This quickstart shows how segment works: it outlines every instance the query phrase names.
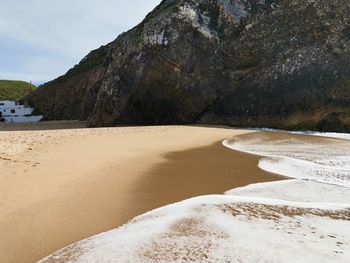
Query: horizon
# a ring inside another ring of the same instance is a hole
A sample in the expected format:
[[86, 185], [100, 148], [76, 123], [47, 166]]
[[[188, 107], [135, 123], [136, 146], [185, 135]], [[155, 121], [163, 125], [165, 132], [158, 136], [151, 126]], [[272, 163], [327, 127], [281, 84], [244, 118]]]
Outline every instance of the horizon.
[[65, 0], [58, 3], [49, 3], [43, 0], [31, 0], [19, 3], [14, 3], [9, 0], [4, 0], [0, 13], [0, 54], [2, 58], [0, 62], [0, 79], [9, 80], [18, 80], [30, 82], [35, 86], [39, 86], [64, 74], [92, 50], [96, 49], [113, 41], [122, 33], [132, 28], [142, 21], [146, 15], [150, 12], [159, 4], [161, 0], [151, 0], [146, 2], [138, 3], [121, 1], [103, 0], [97, 3], [91, 0], [85, 1], [81, 0], [69, 1]]

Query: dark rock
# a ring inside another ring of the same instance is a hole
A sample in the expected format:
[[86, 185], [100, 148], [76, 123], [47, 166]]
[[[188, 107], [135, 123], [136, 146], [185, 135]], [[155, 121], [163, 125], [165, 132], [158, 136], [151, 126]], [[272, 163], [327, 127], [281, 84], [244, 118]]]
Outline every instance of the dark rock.
[[43, 86], [27, 97], [27, 101], [44, 114], [49, 119], [88, 119], [89, 126], [105, 126], [121, 124], [184, 124], [188, 123], [223, 124], [238, 126], [260, 126], [291, 129], [315, 129], [350, 132], [350, 5], [348, 0], [260, 0], [164, 0], [141, 24], [121, 35], [113, 42], [91, 53], [83, 61], [64, 76]]

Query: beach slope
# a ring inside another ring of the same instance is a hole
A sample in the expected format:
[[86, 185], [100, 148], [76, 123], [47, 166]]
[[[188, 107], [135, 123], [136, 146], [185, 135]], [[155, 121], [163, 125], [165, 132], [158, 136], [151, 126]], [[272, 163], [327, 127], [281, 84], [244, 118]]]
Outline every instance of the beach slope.
[[[253, 183], [280, 179], [280, 177], [263, 172], [257, 168], [258, 158], [230, 150], [221, 145], [222, 139], [249, 132], [224, 128], [171, 126], [157, 127], [130, 127], [91, 129], [83, 129], [79, 123], [47, 124], [49, 130], [45, 130], [45, 124], [40, 124], [40, 130], [32, 131], [18, 131], [17, 126], [4, 127], [0, 134], [0, 234], [0, 262], [32, 262], [38, 260], [63, 247], [93, 235], [118, 227], [134, 217], [153, 209], [199, 195], [212, 194], [220, 194], [227, 190]], [[32, 126], [27, 129], [36, 129]]]

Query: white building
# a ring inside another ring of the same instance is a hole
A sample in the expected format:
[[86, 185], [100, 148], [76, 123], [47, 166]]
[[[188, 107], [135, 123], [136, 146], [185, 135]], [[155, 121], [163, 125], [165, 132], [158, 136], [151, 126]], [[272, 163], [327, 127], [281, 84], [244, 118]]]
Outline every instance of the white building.
[[32, 116], [33, 108], [25, 107], [24, 105], [20, 105], [16, 102], [14, 101], [0, 101], [0, 121], [5, 122], [36, 122], [40, 121], [43, 117], [44, 116]]

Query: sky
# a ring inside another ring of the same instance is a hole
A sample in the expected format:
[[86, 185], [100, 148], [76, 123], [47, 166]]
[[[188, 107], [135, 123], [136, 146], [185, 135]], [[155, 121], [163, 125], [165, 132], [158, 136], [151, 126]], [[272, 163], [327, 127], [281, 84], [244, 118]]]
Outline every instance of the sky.
[[53, 79], [63, 74], [91, 51], [114, 40], [119, 34], [131, 28], [140, 22], [162, 0], [61, 0], [57, 1], [51, 0], [0, 0], [0, 79], [5, 79], [30, 81], [38, 85]]

